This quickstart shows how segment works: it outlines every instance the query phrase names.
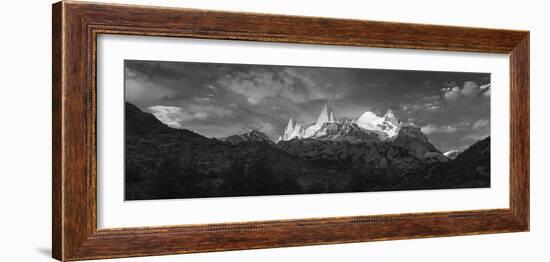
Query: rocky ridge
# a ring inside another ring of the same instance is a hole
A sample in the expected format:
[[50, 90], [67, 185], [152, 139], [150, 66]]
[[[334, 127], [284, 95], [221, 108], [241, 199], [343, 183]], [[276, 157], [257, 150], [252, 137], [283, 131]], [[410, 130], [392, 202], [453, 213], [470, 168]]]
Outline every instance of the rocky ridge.
[[330, 108], [326, 105], [315, 124], [304, 128], [293, 120], [289, 121], [285, 134], [297, 135], [291, 138], [287, 136], [274, 143], [263, 133], [255, 130], [221, 139], [209, 138], [185, 129], [174, 129], [162, 123], [151, 114], [142, 111], [133, 105], [126, 103], [125, 138], [125, 200], [201, 197], [343, 192], [472, 187], [485, 187], [490, 185], [490, 150], [488, 138], [473, 145], [453, 159], [446, 157], [433, 146], [419, 128], [411, 124], [400, 122], [393, 112], [389, 111], [382, 117], [365, 113], [357, 120], [338, 121]]

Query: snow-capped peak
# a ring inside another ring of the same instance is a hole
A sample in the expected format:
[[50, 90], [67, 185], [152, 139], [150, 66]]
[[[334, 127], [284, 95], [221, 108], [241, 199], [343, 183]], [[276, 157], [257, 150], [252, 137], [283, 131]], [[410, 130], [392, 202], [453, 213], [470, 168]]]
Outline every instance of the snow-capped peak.
[[305, 128], [294, 120], [293, 118], [290, 119], [284, 132], [282, 139], [284, 141], [290, 140], [294, 138], [304, 138], [311, 137], [321, 128], [324, 123], [331, 122], [336, 122], [336, 118], [330, 106], [325, 105], [317, 119], [316, 123]]
[[287, 133], [291, 133], [294, 129], [296, 123], [293, 118], [291, 118], [288, 123], [284, 133], [287, 134]]
[[384, 116], [384, 120], [393, 124], [396, 125], [400, 122], [399, 121], [396, 117], [391, 109], [388, 109]]
[[299, 124], [292, 118], [289, 121], [284, 133], [283, 136], [282, 140], [290, 140], [296, 137], [300, 138], [303, 137], [303, 127]]
[[[399, 131], [401, 124], [395, 115], [392, 110], [388, 110], [383, 116], [379, 116], [372, 112], [368, 111], [364, 113], [355, 121], [349, 122], [355, 124], [361, 129], [378, 135], [379, 139], [384, 140], [390, 138], [395, 137]], [[325, 131], [324, 128], [332, 128], [340, 126], [328, 125], [326, 123], [339, 123], [343, 121], [337, 121], [335, 116], [330, 106], [325, 105], [317, 119], [316, 123], [305, 127], [303, 127], [291, 118], [289, 121], [282, 138], [283, 141], [287, 141], [296, 138], [306, 138], [317, 137]]]
[[374, 113], [369, 111], [367, 111], [361, 115], [356, 122], [361, 127], [365, 129], [378, 129], [377, 127], [378, 123], [382, 122], [384, 120], [378, 116]]
[[335, 122], [336, 120], [335, 116], [331, 108], [326, 104], [320, 114], [317, 120], [316, 125], [319, 126], [327, 122]]
[[400, 126], [399, 121], [391, 110], [388, 110], [385, 115], [381, 117], [370, 111], [363, 113], [356, 122], [358, 126], [364, 129], [368, 130], [381, 132], [381, 139], [384, 139], [394, 137], [398, 133]]
[[449, 158], [451, 159], [455, 159], [461, 152], [460, 150], [450, 150], [446, 152], [445, 151], [444, 155]]

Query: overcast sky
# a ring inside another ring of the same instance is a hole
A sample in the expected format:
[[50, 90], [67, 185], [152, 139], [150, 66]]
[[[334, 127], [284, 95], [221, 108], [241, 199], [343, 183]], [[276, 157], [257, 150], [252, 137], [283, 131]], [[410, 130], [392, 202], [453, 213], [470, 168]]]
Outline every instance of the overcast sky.
[[443, 152], [453, 149], [463, 149], [480, 139], [489, 135], [490, 121], [490, 73], [477, 73], [331, 68], [201, 63], [144, 61], [126, 60], [125, 65], [125, 91], [126, 101], [134, 104], [143, 110], [153, 113], [162, 121], [173, 127], [188, 129], [209, 137], [223, 137], [256, 129], [275, 139], [282, 134], [289, 119], [293, 118], [303, 125], [314, 123], [322, 108], [327, 103], [332, 106], [337, 119], [357, 119], [364, 111], [371, 111], [380, 115], [390, 108], [402, 122], [410, 122], [420, 127], [434, 145]]

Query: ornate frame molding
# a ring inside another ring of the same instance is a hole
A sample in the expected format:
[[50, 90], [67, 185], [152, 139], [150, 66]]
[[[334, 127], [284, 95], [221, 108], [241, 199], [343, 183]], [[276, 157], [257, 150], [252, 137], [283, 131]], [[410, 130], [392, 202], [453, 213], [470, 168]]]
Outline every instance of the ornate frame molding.
[[[65, 1], [53, 4], [53, 80], [52, 84], [53, 168], [53, 232], [52, 237], [53, 257], [62, 261], [167, 254], [338, 243], [524, 231], [529, 231], [529, 31], [519, 31], [366, 21], [225, 12], [172, 8], [104, 4]], [[135, 228], [98, 229], [96, 225], [96, 63], [96, 48], [98, 34], [116, 34], [299, 43], [454, 51], [501, 53], [510, 54], [511, 122], [510, 208], [485, 210], [306, 219], [253, 222]]]

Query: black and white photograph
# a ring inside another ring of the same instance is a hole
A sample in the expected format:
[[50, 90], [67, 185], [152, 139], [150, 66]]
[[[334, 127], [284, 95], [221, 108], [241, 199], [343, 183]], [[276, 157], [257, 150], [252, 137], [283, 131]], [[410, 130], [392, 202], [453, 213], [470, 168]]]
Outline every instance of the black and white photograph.
[[491, 74], [481, 72], [452, 72], [318, 67], [125, 60], [124, 70], [125, 92], [125, 200], [136, 200], [275, 195], [386, 191], [473, 188], [490, 187], [490, 110]]
[[227, 1], [63, 0], [45, 1], [5, 1], [0, 18], [3, 33], [0, 151], [2, 225], [0, 261], [81, 261], [290, 262], [361, 262], [365, 260], [380, 262], [549, 261], [550, 213], [546, 200], [550, 199], [549, 129], [550, 95], [547, 74], [550, 64], [550, 33], [548, 9], [544, 1], [527, 0], [506, 3], [486, 1], [285, 1]]

